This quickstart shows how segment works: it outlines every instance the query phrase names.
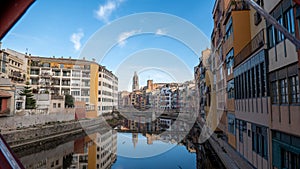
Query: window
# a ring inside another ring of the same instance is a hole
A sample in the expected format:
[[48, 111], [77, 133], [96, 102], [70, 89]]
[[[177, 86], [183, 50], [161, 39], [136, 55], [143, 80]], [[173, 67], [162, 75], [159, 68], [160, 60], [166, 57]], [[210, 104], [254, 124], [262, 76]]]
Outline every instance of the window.
[[227, 117], [228, 121], [228, 132], [230, 132], [230, 133], [235, 135], [235, 119], [234, 115], [230, 114], [229, 113]]
[[240, 85], [241, 91], [241, 93], [240, 94], [242, 99], [244, 99], [245, 92], [244, 87], [244, 83], [243, 74], [240, 75], [241, 81]]
[[287, 79], [281, 79], [280, 82], [280, 96], [281, 100], [280, 98], [281, 103], [286, 103], [288, 102], [288, 98], [287, 85]]
[[[283, 33], [277, 30], [276, 29], [277, 34], [276, 35], [276, 43], [280, 43], [283, 39], [284, 41], [284, 37]], [[281, 25], [283, 25], [283, 19], [281, 15], [277, 20], [277, 22]]]
[[255, 68], [253, 68], [251, 69], [252, 73], [252, 85], [253, 89], [252, 92], [253, 92], [252, 95], [254, 99], [257, 95], [256, 94], [257, 89], [256, 82], [256, 75]]
[[226, 63], [227, 71], [227, 75], [229, 75], [233, 73], [234, 59], [234, 51], [235, 50], [231, 49], [226, 56]]
[[298, 169], [300, 166], [300, 155], [298, 154], [296, 154], [287, 150], [283, 148], [281, 148], [281, 164], [282, 162], [281, 166], [282, 168], [291, 169]]
[[226, 25], [226, 31], [225, 36], [225, 40], [227, 40], [233, 32], [232, 19], [231, 17]]
[[61, 103], [58, 103], [58, 108], [61, 108]]
[[[21, 110], [22, 108], [22, 102], [17, 102], [16, 104], [16, 108], [17, 110]], [[0, 109], [1, 111], [1, 107]]]
[[234, 93], [234, 98], [237, 99], [238, 99], [239, 93], [239, 88], [238, 81], [238, 77], [235, 77], [234, 80], [235, 91], [236, 90]]
[[256, 81], [255, 79], [256, 83], [256, 95], [258, 98], [261, 94], [261, 89], [260, 91], [261, 83], [261, 77], [260, 79], [261, 73], [259, 67], [259, 65], [257, 65], [255, 71], [256, 69]]
[[243, 142], [243, 133], [247, 131], [247, 123], [245, 121], [241, 120], [237, 120], [236, 122], [237, 126], [237, 129], [239, 133], [239, 140], [242, 144]]
[[71, 91], [71, 95], [74, 96], [80, 96], [80, 91]]
[[268, 156], [268, 151], [267, 128], [262, 126], [258, 126], [254, 124], [252, 124], [252, 150], [264, 158], [267, 158]]
[[260, 70], [261, 84], [261, 95], [262, 97], [266, 96], [266, 78], [265, 65], [266, 64], [262, 63], [260, 65]]
[[50, 67], [50, 63], [43, 63], [43, 67]]
[[268, 29], [268, 42], [269, 48], [270, 48], [274, 47], [275, 43], [275, 33], [273, 25], [272, 27], [271, 25]]
[[72, 73], [72, 77], [80, 77], [81, 75], [80, 71], [73, 71]]
[[275, 82], [271, 82], [271, 90], [272, 96], [271, 94], [272, 98], [272, 103], [275, 104], [273, 103], [278, 103], [278, 88], [277, 81], [273, 81]]
[[299, 77], [297, 76], [291, 76], [293, 77], [289, 77], [289, 81], [291, 94], [291, 102], [294, 103], [300, 103], [300, 94], [299, 81]]
[[[281, 25], [285, 27], [292, 35], [293, 33], [294, 35], [295, 31], [294, 10], [293, 9], [291, 3], [290, 5], [290, 9], [288, 5], [286, 4], [282, 4], [284, 5], [280, 5], [272, 14], [274, 17], [276, 14], [277, 19], [277, 22]], [[285, 39], [285, 38], [283, 33], [275, 29], [273, 26], [269, 26], [267, 30], [268, 34], [268, 43], [269, 48], [271, 48]], [[277, 16], [279, 14], [281, 15]], [[284, 8], [286, 9], [283, 9]], [[277, 58], [276, 59], [277, 61]]]
[[293, 34], [295, 31], [295, 26], [294, 19], [293, 8], [290, 8], [290, 9], [286, 11], [283, 15], [284, 15], [284, 26], [289, 32]]
[[56, 108], [56, 103], [53, 103], [53, 108]]
[[228, 97], [229, 99], [233, 99], [234, 97], [234, 80], [232, 80], [228, 82], [227, 87]]

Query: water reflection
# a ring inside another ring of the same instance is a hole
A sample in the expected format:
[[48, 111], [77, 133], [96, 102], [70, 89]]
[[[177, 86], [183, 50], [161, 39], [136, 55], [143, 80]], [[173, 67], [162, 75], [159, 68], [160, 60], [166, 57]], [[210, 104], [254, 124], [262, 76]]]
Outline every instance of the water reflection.
[[115, 169], [156, 168], [193, 168], [197, 169], [212, 168], [219, 168], [217, 165], [213, 166], [205, 155], [205, 146], [198, 142], [200, 133], [199, 128], [191, 121], [176, 120], [165, 116], [156, 118], [147, 122], [140, 122], [145, 119], [138, 117], [134, 117], [133, 120], [123, 119], [121, 124], [113, 130], [110, 126], [102, 126], [87, 132], [72, 137], [62, 138], [47, 142], [46, 144], [13, 149], [25, 167], [30, 169], [43, 168], [55, 169], [59, 168], [80, 169], [102, 169], [111, 168]]
[[112, 130], [106, 130], [104, 131], [103, 131], [91, 134], [82, 139], [78, 139], [74, 141], [74, 151], [71, 165], [67, 168], [77, 168], [81, 169], [86, 168], [90, 168], [105, 169], [111, 167], [111, 166], [116, 159], [117, 143], [117, 135], [116, 131]]
[[23, 150], [14, 150], [19, 158], [24, 167], [30, 169], [39, 169], [37, 168], [46, 169], [44, 168], [50, 169], [54, 168], [57, 169], [61, 168], [78, 169], [103, 169], [110, 168], [117, 158], [116, 154], [117, 150], [117, 132], [109, 128], [103, 129], [94, 131], [90, 131], [87, 136], [79, 135], [69, 139], [72, 141], [65, 140], [68, 142], [57, 145], [56, 139], [49, 143], [52, 147], [48, 145], [41, 146], [35, 147], [24, 147]]
[[[162, 168], [166, 169], [183, 168], [196, 168], [196, 158], [195, 149], [188, 149], [182, 144], [179, 145], [168, 142], [164, 142], [156, 138], [152, 140], [153, 137], [147, 137], [140, 133], [118, 133], [118, 153], [117, 161], [113, 164], [112, 169], [118, 169], [122, 168], [127, 169], [142, 168], [153, 169]], [[165, 149], [169, 149], [166, 152]]]

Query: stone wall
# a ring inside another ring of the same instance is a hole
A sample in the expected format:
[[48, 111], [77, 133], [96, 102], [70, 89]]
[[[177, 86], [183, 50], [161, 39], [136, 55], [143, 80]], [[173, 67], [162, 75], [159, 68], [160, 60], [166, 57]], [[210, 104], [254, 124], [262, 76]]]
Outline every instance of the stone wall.
[[102, 119], [92, 119], [88, 120], [74, 121], [69, 122], [59, 123], [49, 124], [44, 126], [40, 126], [28, 128], [19, 129], [10, 131], [2, 131], [1, 133], [6, 141], [10, 146], [17, 145], [29, 142], [36, 141], [47, 138], [48, 139], [52, 139], [58, 136], [58, 135], [62, 136], [63, 135], [70, 135], [74, 133], [85, 131], [89, 131], [88, 130], [96, 127], [97, 128], [102, 128], [105, 123]]
[[58, 121], [59, 122], [66, 121], [70, 121], [75, 120], [75, 115], [74, 111], [70, 113], [63, 113], [43, 114], [39, 114], [19, 116], [18, 115], [10, 117], [4, 117], [0, 118], [0, 130], [14, 129], [18, 128], [27, 127], [35, 125], [42, 125], [50, 122], [54, 122]]

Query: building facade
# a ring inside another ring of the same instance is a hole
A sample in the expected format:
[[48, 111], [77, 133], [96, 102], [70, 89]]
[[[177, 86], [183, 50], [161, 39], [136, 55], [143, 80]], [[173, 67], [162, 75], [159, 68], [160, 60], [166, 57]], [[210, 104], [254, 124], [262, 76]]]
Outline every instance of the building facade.
[[[268, 66], [266, 34], [266, 23], [258, 13], [254, 9], [250, 8], [249, 23], [250, 21], [250, 31], [251, 39], [245, 47], [240, 52], [235, 55], [233, 69], [234, 82], [233, 89], [234, 93], [235, 117], [236, 150], [256, 168], [270, 168], [270, 146], [269, 142], [270, 132], [269, 124], [270, 122], [269, 117], [270, 111], [268, 106], [270, 102], [267, 72], [268, 74]], [[261, 7], [265, 7], [262, 1], [258, 2]]]
[[[214, 82], [211, 89], [216, 89], [216, 105], [218, 114], [224, 110], [219, 126], [225, 137], [229, 145], [235, 149], [237, 153], [250, 163], [255, 168], [274, 168], [278, 169], [289, 168], [300, 168], [299, 136], [298, 125], [300, 108], [299, 104], [300, 100], [299, 67], [299, 51], [294, 44], [284, 37], [283, 33], [277, 30], [264, 18], [255, 10], [243, 1], [216, 0], [213, 11], [214, 27], [212, 35], [212, 53], [211, 62], [213, 69]], [[282, 0], [268, 1], [259, 0], [254, 1], [259, 5], [282, 25], [291, 34], [299, 38], [300, 9], [298, 4], [291, 0]], [[195, 79], [201, 80], [200, 66], [205, 67], [199, 63], [199, 69], [195, 68]], [[201, 83], [197, 82], [200, 89]], [[225, 93], [225, 97], [221, 96]]]
[[83, 101], [86, 103], [87, 117], [96, 117], [103, 113], [112, 112], [117, 106], [117, 102], [118, 78], [105, 68], [94, 61], [91, 61], [67, 58], [49, 58], [32, 56], [28, 56], [28, 60], [30, 83], [32, 85], [34, 93], [41, 93], [55, 95], [72, 95], [76, 101]]
[[[99, 80], [98, 99], [98, 111], [102, 112], [103, 113], [110, 113], [110, 112], [115, 110], [118, 109], [118, 79], [112, 72], [108, 70], [104, 67], [103, 66], [99, 66]], [[102, 85], [101, 83], [102, 81]]]
[[[270, 110], [271, 146], [272, 167], [280, 169], [283, 168], [300, 168], [300, 144], [299, 117], [300, 107], [299, 105], [300, 101], [299, 78], [299, 50], [288, 40], [284, 37], [282, 33], [278, 31], [271, 25], [267, 22], [266, 28], [267, 32], [269, 72], [268, 75], [270, 90], [271, 101]], [[268, 12], [283, 26], [293, 35], [299, 38], [299, 5], [296, 5], [293, 1], [283, 0], [276, 0], [272, 2], [266, 1], [264, 3], [264, 9]]]
[[17, 84], [24, 84], [26, 80], [27, 74], [27, 62], [26, 55], [10, 49], [3, 49], [1, 50], [0, 51], [0, 76], [3, 78], [7, 78], [11, 79], [12, 83]]

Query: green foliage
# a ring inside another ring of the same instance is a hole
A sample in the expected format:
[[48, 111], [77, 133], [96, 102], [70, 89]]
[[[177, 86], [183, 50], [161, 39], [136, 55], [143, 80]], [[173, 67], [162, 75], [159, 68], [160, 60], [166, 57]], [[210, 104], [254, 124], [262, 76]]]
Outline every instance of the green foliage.
[[20, 94], [21, 96], [25, 96], [26, 97], [25, 104], [25, 109], [35, 109], [36, 107], [36, 101], [33, 97], [32, 90], [30, 86], [29, 87], [29, 82], [26, 82], [26, 86], [24, 88], [21, 92]]
[[65, 94], [65, 107], [74, 107], [74, 97], [71, 95], [67, 94], [66, 96]]

